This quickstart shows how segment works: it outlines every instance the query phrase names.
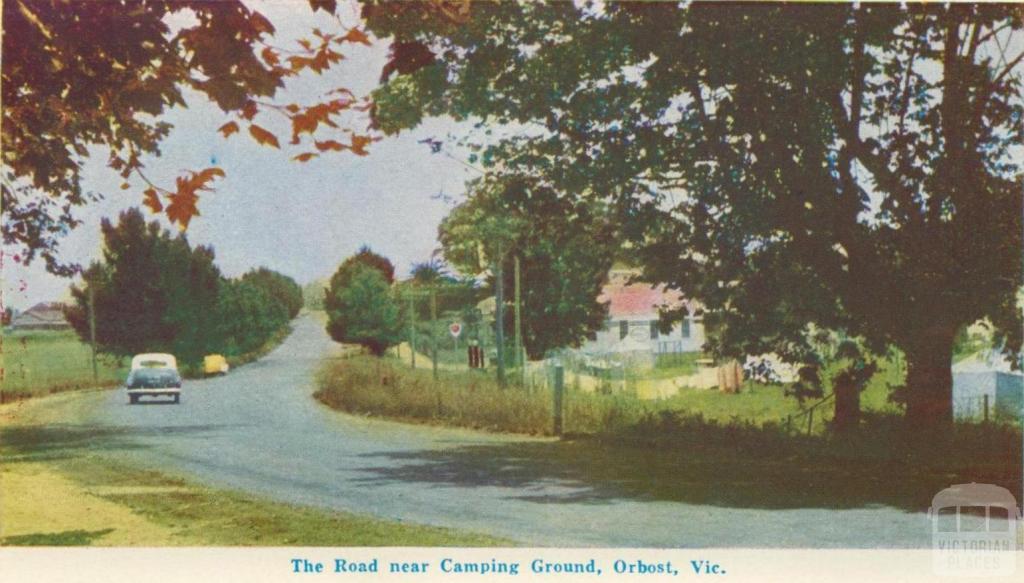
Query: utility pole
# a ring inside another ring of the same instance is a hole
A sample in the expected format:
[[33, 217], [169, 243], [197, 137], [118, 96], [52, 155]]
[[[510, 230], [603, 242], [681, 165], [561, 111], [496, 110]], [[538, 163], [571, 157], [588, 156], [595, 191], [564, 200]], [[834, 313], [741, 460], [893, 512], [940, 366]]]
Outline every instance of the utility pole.
[[504, 309], [504, 289], [502, 259], [500, 246], [495, 268], [496, 286], [496, 293], [495, 297], [496, 301], [496, 329], [497, 378], [499, 385], [504, 386], [505, 382], [504, 367], [505, 363], [504, 358], [504, 333], [503, 329]]
[[409, 301], [410, 335], [411, 359], [411, 366], [414, 370], [416, 367], [416, 317], [415, 298], [414, 293], [410, 293], [408, 297]]
[[90, 335], [92, 370], [94, 383], [98, 383], [98, 370], [97, 361], [96, 338], [95, 303], [95, 285], [91, 282], [87, 282], [89, 289], [89, 315]]
[[520, 383], [525, 386], [525, 381], [526, 377], [524, 347], [522, 335], [521, 302], [521, 278], [520, 259], [517, 254], [514, 258], [514, 327], [516, 358], [516, 364], [519, 369]]
[[438, 361], [437, 346], [438, 342], [436, 337], [437, 329], [437, 313], [436, 292], [436, 288], [432, 286], [430, 290], [431, 324], [432, 356], [433, 376], [435, 382], [438, 378]]

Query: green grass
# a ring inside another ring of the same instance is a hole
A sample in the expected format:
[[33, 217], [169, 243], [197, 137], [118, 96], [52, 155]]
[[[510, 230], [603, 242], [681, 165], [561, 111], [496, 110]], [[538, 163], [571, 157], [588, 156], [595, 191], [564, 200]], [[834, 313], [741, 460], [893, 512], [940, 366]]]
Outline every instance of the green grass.
[[681, 353], [674, 353], [658, 354], [656, 358], [654, 368], [649, 375], [644, 375], [650, 378], [670, 378], [674, 377], [692, 375], [698, 373], [698, 366], [697, 361], [703, 356], [698, 352], [685, 352]]
[[[886, 374], [897, 375], [895, 370], [886, 372], [865, 391], [865, 423], [858, 429], [838, 436], [823, 430], [822, 418], [831, 418], [831, 402], [819, 409], [812, 434], [784, 429], [785, 416], [800, 411], [801, 405], [780, 387], [748, 386], [740, 394], [724, 394], [714, 390], [685, 389], [675, 398], [644, 402], [626, 394], [601, 395], [566, 391], [564, 441], [476, 447], [472, 455], [501, 475], [547, 475], [594, 484], [599, 498], [606, 489], [610, 495], [740, 507], [789, 508], [816, 507], [854, 507], [882, 503], [920, 512], [937, 491], [954, 483], [975, 481], [999, 484], [1013, 491], [1020, 491], [1021, 432], [1011, 425], [959, 423], [947, 432], [929, 434], [906, 427], [884, 399]], [[412, 370], [392, 360], [361, 356], [327, 363], [321, 373], [317, 398], [333, 408], [420, 422], [543, 435], [552, 434], [550, 391], [500, 387], [487, 375], [445, 371], [435, 383], [428, 370]], [[447, 475], [446, 463], [470, 463], [441, 453], [432, 461], [439, 476]]]
[[125, 506], [157, 524], [173, 528], [177, 536], [188, 544], [231, 546], [506, 546], [509, 542], [487, 536], [434, 527], [405, 524], [347, 513], [274, 502], [263, 498], [229, 490], [209, 488], [161, 473], [111, 461], [79, 458], [61, 463], [61, 469], [77, 482], [89, 488], [110, 484], [176, 489], [168, 493], [102, 494], [104, 498]]
[[[59, 475], [70, 479], [73, 490], [61, 489], [73, 502], [57, 499], [44, 501], [47, 507], [38, 511], [53, 517], [52, 506], [71, 503], [86, 504], [95, 496], [114, 505], [95, 505], [88, 517], [91, 527], [72, 518], [76, 512], [57, 512], [63, 518], [59, 528], [38, 526], [31, 513], [4, 517], [11, 522], [2, 529], [21, 533], [0, 539], [0, 546], [111, 544], [99, 540], [112, 533], [132, 545], [147, 546], [179, 545], [194, 546], [510, 546], [510, 541], [452, 529], [402, 523], [349, 513], [276, 502], [266, 498], [232, 490], [209, 487], [159, 471], [141, 468], [94, 449], [100, 430], [62, 425], [30, 425], [17, 418], [0, 428], [0, 455], [4, 460], [3, 474], [9, 479], [0, 479], [0, 499], [10, 505], [20, 505], [12, 496], [25, 495], [24, 504], [37, 499], [28, 493], [11, 490], [11, 476], [36, 477], [32, 483], [46, 489], [46, 476]], [[74, 509], [80, 517], [83, 509]]]
[[[79, 339], [75, 331], [3, 331], [3, 382], [0, 391], [0, 403], [29, 398], [78, 389], [115, 386], [123, 382], [129, 372], [130, 358], [121, 359], [108, 354], [98, 354], [97, 379], [93, 377], [90, 346]], [[257, 360], [278, 346], [291, 332], [291, 326], [285, 326], [254, 351], [227, 358], [233, 368]], [[190, 379], [204, 376], [201, 364], [179, 363], [182, 374]]]
[[[491, 372], [441, 370], [439, 380], [435, 382], [428, 366], [412, 369], [393, 358], [376, 359], [367, 355], [328, 362], [319, 374], [317, 398], [333, 408], [346, 411], [430, 423], [535, 435], [549, 435], [553, 432], [551, 391], [544, 387], [531, 389], [510, 385], [501, 389]], [[640, 400], [627, 393], [603, 394], [573, 390], [572, 373], [567, 373], [564, 407], [564, 431], [576, 434], [597, 434], [617, 431], [637, 425], [646, 417], [668, 411], [689, 415], [698, 415], [707, 420], [724, 423], [783, 424], [788, 416], [798, 417], [811, 402], [802, 403], [785, 395], [785, 387], [747, 382], [739, 394], [726, 394], [716, 390], [682, 388], [675, 396], [660, 400]], [[867, 411], [893, 412], [892, 405], [887, 403], [886, 375], [879, 375], [879, 380], [866, 389], [862, 401]], [[828, 404], [818, 409], [812, 428], [813, 432], [822, 432], [832, 412]]]
[[359, 355], [351, 358], [329, 361], [318, 377], [319, 388], [315, 397], [332, 408], [351, 412], [497, 431], [531, 434], [543, 434], [550, 430], [550, 407], [547, 401], [523, 390], [501, 389], [491, 375], [481, 371], [444, 371], [440, 381], [434, 381], [429, 368], [411, 369], [395, 359]]
[[128, 363], [106, 355], [100, 355], [98, 362], [98, 380], [93, 379], [90, 347], [81, 341], [73, 331], [43, 331], [3, 332], [3, 361], [4, 371], [3, 386], [0, 392], [0, 402], [4, 402], [82, 388], [117, 385], [124, 380], [128, 370]]

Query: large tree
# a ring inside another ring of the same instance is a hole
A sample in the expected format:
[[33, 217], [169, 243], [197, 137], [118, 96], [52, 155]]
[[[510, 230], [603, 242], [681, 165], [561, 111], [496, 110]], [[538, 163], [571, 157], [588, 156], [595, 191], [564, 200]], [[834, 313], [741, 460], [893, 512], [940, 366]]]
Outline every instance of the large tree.
[[213, 262], [214, 254], [212, 248], [200, 246], [192, 249], [184, 235], [173, 236], [155, 222], [147, 223], [139, 209], [131, 209], [120, 214], [117, 224], [105, 219], [102, 226], [104, 244], [103, 260], [94, 263], [83, 273], [84, 285], [71, 287], [75, 304], [67, 311], [69, 321], [82, 339], [91, 339], [90, 306], [95, 314], [97, 344], [103, 351], [123, 356], [152, 351], [172, 352], [185, 362], [195, 362], [205, 354], [219, 350], [218, 316], [221, 276]]
[[375, 94], [377, 125], [390, 133], [416, 124], [423, 115], [445, 114], [492, 123], [510, 122], [531, 130], [488, 147], [486, 154], [505, 168], [544, 177], [560, 191], [613, 199], [622, 212], [624, 231], [640, 245], [647, 275], [702, 301], [721, 320], [710, 346], [719, 353], [786, 351], [798, 345], [809, 323], [863, 337], [875, 346], [897, 345], [907, 356], [906, 415], [916, 424], [951, 422], [951, 353], [956, 330], [983, 317], [995, 324], [1007, 351], [1020, 350], [1022, 325], [1015, 294], [1022, 284], [1021, 245], [1022, 187], [1021, 10], [1009, 5], [920, 4], [750, 5], [699, 3], [474, 3], [459, 23], [414, 6], [366, 2], [363, 9], [370, 29], [414, 57]]
[[[514, 284], [514, 260], [519, 257], [522, 281], [523, 343], [530, 357], [541, 358], [550, 350], [578, 344], [588, 334], [602, 328], [607, 316], [606, 306], [596, 301], [616, 253], [614, 232], [601, 206], [586, 200], [561, 197], [549, 187], [532, 180], [511, 177], [476, 180], [470, 187], [470, 196], [445, 218], [439, 228], [439, 239], [446, 258], [465, 273], [477, 274], [492, 266], [480, 263], [501, 262], [501, 270], [491, 269], [488, 282], [493, 289], [498, 270], [503, 278], [506, 300], [511, 301]], [[512, 330], [514, 314], [512, 310], [505, 310], [505, 330]]]
[[[224, 137], [242, 130], [262, 144], [279, 149], [278, 138], [263, 127], [263, 116], [284, 115], [292, 125], [292, 147], [309, 150], [294, 156], [301, 162], [325, 152], [345, 150], [363, 156], [372, 137], [339, 125], [341, 112], [368, 107], [342, 86], [329, 91], [315, 104], [276, 103], [273, 98], [288, 79], [308, 70], [320, 75], [342, 60], [339, 49], [347, 43], [369, 44], [369, 37], [359, 29], [313, 30], [293, 48], [274, 44], [275, 26], [265, 17], [239, 0], [198, 1], [182, 0], [112, 0], [108, 1], [12, 0], [2, 3], [2, 69], [3, 241], [16, 260], [28, 262], [40, 256], [52, 272], [70, 276], [75, 267], [60, 259], [57, 248], [62, 235], [79, 224], [74, 210], [96, 198], [82, 189], [81, 168], [92, 147], [101, 147], [109, 157], [109, 166], [123, 176], [125, 190], [135, 187], [145, 205], [185, 228], [198, 211], [198, 198], [223, 171], [219, 167], [187, 172], [171, 184], [153, 184], [144, 173], [144, 158], [160, 155], [160, 145], [173, 129], [163, 116], [173, 107], [186, 107], [189, 96], [209, 99], [225, 112]], [[334, 13], [336, 0], [309, 0], [311, 9]]]
[[365, 264], [357, 264], [344, 286], [330, 288], [326, 308], [328, 319], [327, 331], [335, 341], [362, 345], [375, 355], [380, 357], [390, 347], [402, 340], [402, 324], [399, 306], [393, 297], [390, 284], [379, 270]]
[[325, 292], [323, 306], [328, 318], [326, 328], [330, 336], [337, 342], [361, 344], [377, 355], [381, 355], [387, 348], [400, 340], [401, 324], [398, 305], [392, 296], [391, 286], [394, 282], [394, 265], [385, 257], [372, 251], [368, 246], [363, 246], [353, 255], [344, 260], [332, 276]]

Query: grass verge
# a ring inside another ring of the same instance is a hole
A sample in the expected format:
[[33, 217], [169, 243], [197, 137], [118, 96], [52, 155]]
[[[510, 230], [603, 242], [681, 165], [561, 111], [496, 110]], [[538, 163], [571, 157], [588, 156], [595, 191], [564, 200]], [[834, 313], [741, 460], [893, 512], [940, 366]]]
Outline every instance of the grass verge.
[[[109, 455], [88, 451], [89, 435], [52, 421], [46, 399], [6, 406], [0, 432], [0, 518], [0, 546], [65, 545], [88, 546], [280, 546], [508, 546], [510, 541], [448, 529], [407, 524], [347, 513], [281, 503], [236, 491], [207, 487], [182, 478], [128, 464]], [[68, 410], [57, 408], [57, 417]]]
[[[1009, 425], [957, 423], [951, 431], [928, 434], [905, 427], [900, 416], [882, 411], [868, 411], [861, 429], [838, 436], [820, 429], [810, 435], [789, 433], [781, 428], [786, 410], [800, 410], [797, 400], [784, 396], [780, 387], [763, 387], [732, 395], [706, 390], [684, 390], [670, 400], [642, 401], [627, 395], [603, 395], [566, 390], [565, 427], [569, 440], [476, 448], [481, 464], [491, 464], [496, 475], [548, 475], [600, 485], [595, 496], [627, 494], [643, 498], [740, 507], [791, 508], [822, 507], [857, 507], [870, 504], [887, 504], [921, 512], [936, 492], [952, 484], [970, 482], [993, 483], [1019, 493], [1021, 486], [1021, 429]], [[321, 371], [316, 399], [336, 409], [418, 422], [509, 432], [548, 435], [552, 434], [552, 407], [550, 391], [530, 391], [517, 387], [500, 388], [490, 377], [477, 373], [444, 371], [435, 382], [429, 370], [411, 370], [394, 360], [360, 356], [328, 362]], [[435, 474], [450, 475], [465, 459], [446, 460], [440, 453]]]
[[59, 331], [5, 331], [3, 335], [3, 385], [0, 389], [0, 403], [13, 401], [78, 389], [115, 386], [123, 381], [128, 371], [127, 361], [104, 355], [98, 358], [97, 379], [93, 377], [90, 346], [80, 341], [73, 330]]
[[[358, 355], [351, 358], [329, 361], [319, 374], [316, 398], [332, 408], [355, 413], [378, 415], [404, 420], [535, 435], [549, 435], [553, 432], [551, 391], [545, 389], [528, 389], [511, 385], [503, 389], [488, 372], [481, 371], [441, 369], [436, 382], [427, 362], [422, 368], [412, 369], [397, 359]], [[739, 394], [725, 394], [715, 390], [680, 388], [674, 396], [659, 400], [643, 400], [622, 392], [603, 394], [572, 389], [579, 383], [573, 372], [565, 375], [564, 428], [567, 433], [578, 434], [614, 433], [637, 425], [650, 417], [669, 411], [720, 423], [781, 424], [790, 415], [799, 415], [805, 406], [785, 394], [782, 386], [747, 383]], [[862, 401], [868, 411], [891, 412], [888, 403], [877, 395], [888, 389], [877, 383], [865, 392]], [[832, 411], [818, 410], [812, 428], [820, 434]]]

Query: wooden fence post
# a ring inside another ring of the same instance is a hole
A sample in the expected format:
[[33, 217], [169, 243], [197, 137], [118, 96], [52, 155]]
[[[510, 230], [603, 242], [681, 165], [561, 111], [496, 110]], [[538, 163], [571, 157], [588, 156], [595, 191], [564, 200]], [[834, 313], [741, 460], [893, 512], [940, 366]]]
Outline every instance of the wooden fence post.
[[554, 366], [553, 393], [554, 422], [553, 426], [554, 434], [558, 436], [562, 435], [563, 429], [563, 414], [564, 380], [564, 369], [562, 364], [559, 363]]

